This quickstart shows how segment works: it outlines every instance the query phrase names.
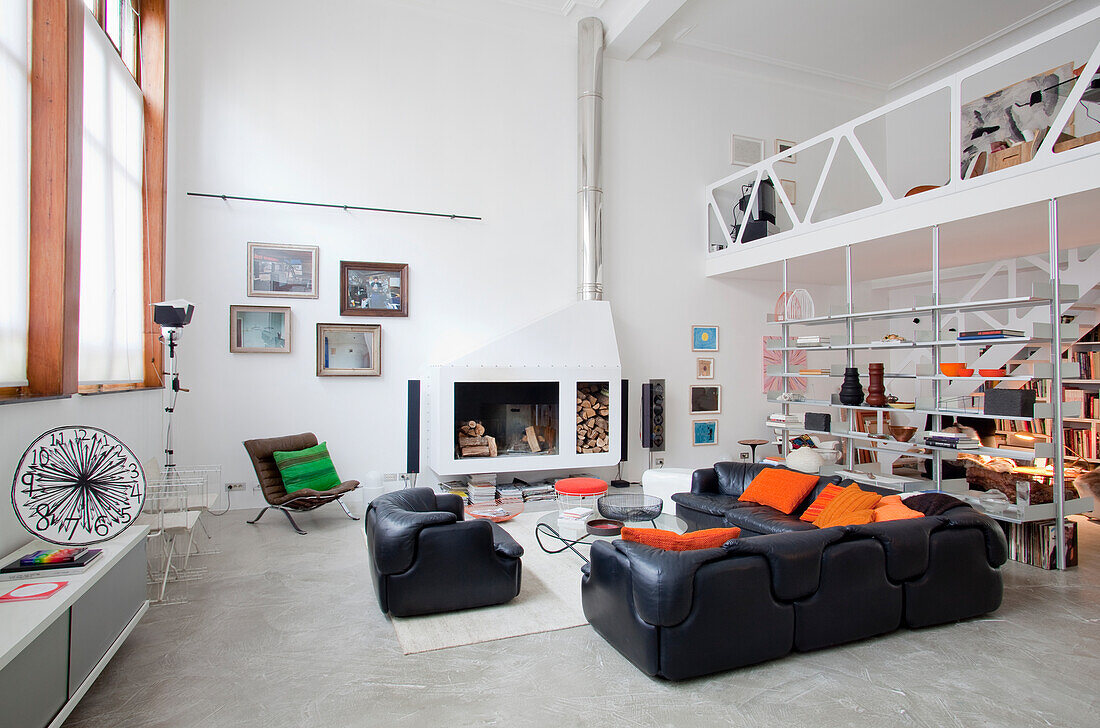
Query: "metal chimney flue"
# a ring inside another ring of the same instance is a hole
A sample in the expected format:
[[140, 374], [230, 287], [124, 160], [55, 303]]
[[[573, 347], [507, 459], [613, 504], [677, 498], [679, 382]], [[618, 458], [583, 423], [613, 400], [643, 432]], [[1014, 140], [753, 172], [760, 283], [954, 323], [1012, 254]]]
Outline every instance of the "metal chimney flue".
[[579, 237], [578, 270], [578, 296], [580, 300], [602, 300], [603, 291], [601, 218], [602, 214], [601, 155], [602, 109], [602, 81], [604, 38], [604, 29], [601, 21], [594, 17], [581, 19], [579, 26], [578, 59], [578, 215]]

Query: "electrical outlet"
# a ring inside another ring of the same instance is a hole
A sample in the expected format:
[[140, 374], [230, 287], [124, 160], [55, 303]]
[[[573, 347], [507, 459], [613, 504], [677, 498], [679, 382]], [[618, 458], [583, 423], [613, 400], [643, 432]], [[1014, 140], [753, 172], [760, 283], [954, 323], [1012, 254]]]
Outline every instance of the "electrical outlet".
[[401, 474], [395, 473], [386, 473], [384, 476], [384, 481], [390, 482], [397, 481], [401, 479]]
[[226, 490], [230, 491], [239, 490], [245, 490], [245, 483], [241, 482], [231, 482], [226, 484]]
[[655, 469], [660, 469], [664, 467], [665, 459], [662, 457], [653, 457], [653, 465]]

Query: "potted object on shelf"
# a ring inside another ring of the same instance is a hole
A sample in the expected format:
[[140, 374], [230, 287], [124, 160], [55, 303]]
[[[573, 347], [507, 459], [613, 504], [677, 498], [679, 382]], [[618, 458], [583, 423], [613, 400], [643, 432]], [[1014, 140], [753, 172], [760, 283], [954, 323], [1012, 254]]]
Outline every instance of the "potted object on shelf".
[[852, 406], [857, 406], [863, 402], [864, 392], [859, 377], [858, 369], [854, 367], [845, 368], [844, 376], [838, 397], [840, 402], [845, 405]]
[[884, 373], [884, 363], [869, 363], [869, 378], [868, 391], [866, 399], [866, 404], [871, 407], [884, 407], [887, 402], [883, 381]]

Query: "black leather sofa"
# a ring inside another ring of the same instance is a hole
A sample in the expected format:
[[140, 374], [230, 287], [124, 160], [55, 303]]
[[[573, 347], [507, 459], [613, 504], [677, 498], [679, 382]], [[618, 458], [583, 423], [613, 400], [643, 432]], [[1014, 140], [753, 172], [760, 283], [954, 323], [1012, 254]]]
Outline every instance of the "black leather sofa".
[[520, 592], [522, 547], [496, 523], [479, 519], [465, 521], [462, 501], [457, 495], [436, 493], [432, 488], [422, 487], [401, 490], [379, 496], [371, 502], [366, 515], [365, 530], [372, 579], [382, 612], [402, 617], [442, 612], [505, 603]]
[[[794, 650], [808, 651], [887, 633], [903, 625], [915, 628], [950, 622], [992, 612], [1000, 606], [1003, 588], [999, 567], [1007, 558], [1004, 534], [992, 520], [964, 505], [940, 515], [916, 519], [819, 529], [801, 521], [788, 530], [753, 536], [744, 525], [741, 537], [715, 549], [674, 553], [623, 541], [594, 543], [581, 585], [584, 613], [596, 631], [645, 673], [677, 681], [780, 657]], [[783, 526], [759, 510], [740, 522], [778, 530]], [[716, 474], [696, 471], [692, 490], [712, 487]], [[729, 493], [718, 493], [714, 503], [728, 503]], [[761, 506], [731, 506], [734, 512]], [[680, 515], [683, 501], [674, 496]]]

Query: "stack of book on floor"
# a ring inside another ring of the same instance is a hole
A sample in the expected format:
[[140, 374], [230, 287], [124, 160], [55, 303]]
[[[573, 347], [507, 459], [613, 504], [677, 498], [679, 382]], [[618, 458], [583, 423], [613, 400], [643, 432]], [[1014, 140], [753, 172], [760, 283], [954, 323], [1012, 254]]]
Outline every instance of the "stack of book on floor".
[[529, 483], [514, 477], [513, 482], [505, 485], [498, 485], [498, 489], [501, 499], [508, 497], [517, 497], [526, 502], [537, 501], [550, 501], [555, 500], [556, 494], [552, 483], [545, 481]]
[[799, 426], [803, 425], [804, 421], [803, 413], [792, 413], [788, 414], [778, 413], [774, 413], [768, 416], [768, 424], [791, 426]]
[[471, 505], [495, 501], [497, 497], [496, 474], [477, 474], [468, 476], [468, 501]]
[[981, 442], [976, 438], [956, 432], [928, 431], [924, 433], [923, 440], [925, 445], [939, 447], [966, 450], [971, 450], [981, 448]]
[[1023, 337], [1025, 333], [1021, 330], [1009, 329], [978, 329], [980, 330], [964, 331], [959, 333], [957, 339], [961, 341]]
[[[1005, 531], [1008, 548], [1008, 558], [1044, 569], [1056, 569], [1057, 528], [1053, 520], [1020, 524], [1001, 524]], [[1064, 534], [1066, 546], [1066, 567], [1078, 565], [1078, 551], [1077, 522], [1066, 520]]]
[[0, 568], [0, 581], [44, 577], [55, 578], [80, 574], [102, 553], [102, 549], [92, 549], [78, 547], [35, 551], [24, 555]]

